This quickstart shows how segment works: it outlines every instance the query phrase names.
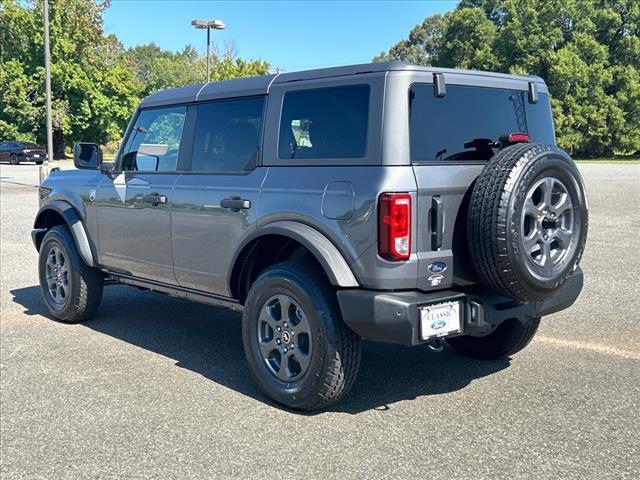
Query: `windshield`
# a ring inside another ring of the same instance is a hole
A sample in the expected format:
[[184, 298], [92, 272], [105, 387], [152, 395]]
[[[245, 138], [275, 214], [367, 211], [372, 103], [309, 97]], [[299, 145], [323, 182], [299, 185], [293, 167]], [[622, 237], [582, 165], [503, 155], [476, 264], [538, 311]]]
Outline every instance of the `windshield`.
[[555, 138], [548, 95], [541, 93], [537, 104], [529, 104], [527, 91], [505, 89], [447, 85], [447, 92], [445, 97], [435, 97], [432, 84], [417, 84], [411, 88], [410, 129], [411, 157], [413, 162], [422, 162], [468, 160], [487, 160], [496, 152], [490, 145], [504, 135], [517, 132], [528, 133], [532, 142], [537, 142], [555, 145]]

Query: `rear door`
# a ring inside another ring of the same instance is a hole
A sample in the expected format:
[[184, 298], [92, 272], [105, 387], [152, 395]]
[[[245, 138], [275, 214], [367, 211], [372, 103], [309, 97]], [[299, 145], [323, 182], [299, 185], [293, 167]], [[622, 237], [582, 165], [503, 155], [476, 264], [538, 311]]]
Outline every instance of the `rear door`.
[[412, 84], [410, 94], [410, 153], [418, 189], [418, 224], [417, 247], [419, 259], [418, 287], [426, 290], [466, 284], [474, 281], [467, 250], [466, 213], [472, 184], [496, 150], [488, 145], [503, 135], [518, 132], [528, 133], [532, 142], [556, 144], [547, 93], [540, 93], [537, 103], [529, 103], [527, 82], [521, 81], [508, 88], [496, 88], [462, 85], [447, 85], [445, 96], [436, 96], [433, 84]]
[[192, 146], [187, 169], [175, 185], [174, 191], [172, 217], [172, 245], [175, 274], [180, 285], [186, 287], [220, 295], [229, 296], [227, 277], [232, 261], [245, 231], [255, 227], [260, 190], [267, 169], [258, 166], [265, 97], [260, 96], [201, 103], [192, 107], [196, 115]]
[[182, 150], [182, 138], [186, 115], [186, 106], [177, 106], [142, 110], [136, 118], [114, 172], [102, 180], [96, 193], [95, 203], [97, 214], [100, 262], [113, 271], [171, 284], [176, 283], [172, 262], [171, 229], [171, 205], [173, 201], [174, 186], [179, 177], [178, 168]]

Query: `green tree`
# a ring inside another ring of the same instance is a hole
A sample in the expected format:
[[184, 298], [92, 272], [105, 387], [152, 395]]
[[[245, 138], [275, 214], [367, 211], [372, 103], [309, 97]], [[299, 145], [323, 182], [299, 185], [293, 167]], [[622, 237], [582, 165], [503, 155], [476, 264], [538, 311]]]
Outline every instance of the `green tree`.
[[[53, 97], [52, 106], [52, 120], [55, 158], [64, 157], [64, 148], [73, 142], [82, 139], [103, 143], [117, 135], [122, 131], [139, 98], [140, 88], [129, 66], [122, 47], [114, 36], [104, 36], [102, 26], [102, 13], [109, 3], [80, 0], [50, 0], [51, 72]], [[12, 0], [4, 1], [0, 13], [0, 72], [0, 100], [0, 135], [32, 139], [42, 144], [45, 140], [45, 108], [42, 4], [40, 0], [25, 4]]]
[[[166, 88], [204, 82], [205, 76], [205, 58], [189, 45], [179, 52], [166, 51], [153, 44], [143, 45], [126, 50], [114, 35], [105, 35], [103, 28], [103, 14], [110, 0], [49, 0], [50, 19], [53, 132], [55, 158], [63, 158], [65, 148], [80, 140], [92, 141], [102, 144], [119, 139], [141, 97]], [[0, 141], [10, 138], [45, 143], [46, 134], [42, 0], [0, 0]], [[224, 52], [214, 51], [212, 58], [212, 81], [268, 73], [269, 64], [263, 61], [238, 59], [231, 47]]]
[[441, 49], [437, 56], [438, 63], [444, 66], [472, 69], [481, 69], [490, 70], [495, 69], [498, 65], [492, 50], [496, 35], [496, 27], [491, 21], [487, 19], [481, 10], [473, 8], [462, 8], [454, 11], [448, 18], [447, 26], [442, 38]]
[[443, 37], [447, 26], [450, 13], [443, 15], [437, 14], [426, 18], [423, 23], [415, 26], [411, 31], [407, 40], [402, 40], [387, 52], [381, 52], [373, 61], [403, 60], [422, 65], [430, 65], [438, 63], [437, 57], [442, 49]]
[[[189, 45], [179, 52], [163, 50], [154, 43], [150, 43], [133, 47], [127, 51], [127, 56], [130, 60], [135, 70], [137, 79], [142, 86], [142, 94], [145, 96], [167, 88], [192, 84], [202, 83], [206, 78], [206, 56], [200, 56], [194, 48]], [[211, 80], [215, 81], [250, 76], [267, 74], [269, 69], [269, 63], [259, 60], [244, 60], [236, 57], [235, 49], [229, 45], [223, 52], [216, 47], [210, 57], [211, 67]]]
[[541, 76], [549, 85], [559, 145], [578, 156], [610, 156], [617, 152], [637, 152], [640, 148], [640, 3], [636, 0], [462, 0], [455, 10], [446, 14], [429, 17], [410, 32], [408, 39], [400, 42], [373, 60], [399, 59], [427, 65], [494, 70], [517, 74], [535, 74]]
[[153, 42], [133, 47], [127, 51], [127, 56], [135, 70], [137, 79], [142, 86], [142, 95], [145, 96], [163, 89], [197, 83], [202, 80], [197, 67], [199, 57], [197, 52], [190, 46], [185, 47], [181, 52], [174, 52], [163, 50]]

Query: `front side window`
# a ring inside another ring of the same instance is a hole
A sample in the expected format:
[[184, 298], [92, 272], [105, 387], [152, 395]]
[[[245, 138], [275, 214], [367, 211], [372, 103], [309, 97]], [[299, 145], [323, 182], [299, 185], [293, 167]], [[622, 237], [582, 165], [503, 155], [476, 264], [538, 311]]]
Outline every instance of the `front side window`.
[[363, 158], [366, 153], [367, 129], [369, 105], [369, 85], [352, 85], [339, 87], [286, 92], [283, 103], [279, 137], [279, 158], [284, 159], [314, 159]]
[[185, 106], [172, 107], [144, 110], [140, 112], [130, 133], [122, 156], [121, 169], [125, 171], [160, 172], [176, 171], [186, 110]]
[[532, 142], [555, 144], [555, 139], [548, 95], [540, 94], [537, 104], [528, 103], [528, 92], [519, 90], [449, 85], [445, 97], [435, 97], [432, 84], [418, 84], [411, 87], [410, 104], [410, 136], [411, 158], [414, 162], [475, 160], [488, 160], [496, 151], [489, 146], [493, 142], [497, 142], [500, 136], [516, 132], [528, 133]]
[[259, 149], [264, 100], [262, 97], [236, 100], [230, 100], [198, 105], [192, 156], [192, 163], [191, 170], [195, 172], [235, 172], [250, 171], [255, 167]]

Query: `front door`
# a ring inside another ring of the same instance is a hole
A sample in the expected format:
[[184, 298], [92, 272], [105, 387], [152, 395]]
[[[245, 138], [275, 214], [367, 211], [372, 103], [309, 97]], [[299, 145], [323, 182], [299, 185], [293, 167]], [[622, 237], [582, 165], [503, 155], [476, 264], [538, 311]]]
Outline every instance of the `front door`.
[[245, 233], [255, 227], [261, 186], [266, 174], [266, 168], [257, 167], [264, 105], [264, 97], [254, 97], [198, 104], [189, 173], [181, 176], [174, 187], [172, 217], [172, 236], [174, 267], [177, 281], [182, 286], [220, 295], [230, 296], [227, 284], [227, 277], [235, 253]]
[[181, 176], [177, 173], [186, 106], [142, 110], [137, 117], [112, 174], [104, 178], [97, 189], [95, 201], [97, 210], [100, 263], [112, 271], [175, 285], [176, 281], [173, 271], [171, 235], [171, 211], [175, 184]]

